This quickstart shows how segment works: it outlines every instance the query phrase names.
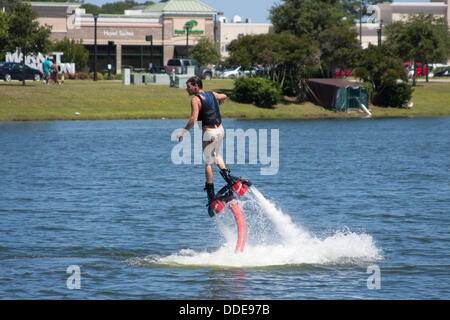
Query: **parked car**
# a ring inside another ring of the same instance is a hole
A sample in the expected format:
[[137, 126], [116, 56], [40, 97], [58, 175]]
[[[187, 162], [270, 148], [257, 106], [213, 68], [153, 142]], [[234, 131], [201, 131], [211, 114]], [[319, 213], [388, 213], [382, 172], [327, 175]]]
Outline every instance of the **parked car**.
[[[21, 63], [7, 62], [0, 62], [0, 78], [8, 82], [12, 80], [23, 80], [23, 71]], [[36, 69], [31, 68], [25, 65], [25, 80], [29, 80], [40, 81], [42, 78], [42, 72]]]
[[239, 66], [239, 67], [230, 68], [223, 71], [220, 75], [221, 78], [226, 78], [239, 77], [244, 76], [244, 72], [242, 71], [242, 67]]
[[450, 67], [446, 67], [448, 68], [445, 68], [441, 70], [434, 73], [434, 77], [450, 77]]
[[[427, 68], [421, 63], [417, 62], [416, 65], [416, 76], [426, 76]], [[412, 77], [414, 73], [414, 68], [413, 63], [409, 62], [403, 63], [403, 65], [405, 68], [406, 73], [407, 71], [408, 77]]]
[[161, 73], [165, 73], [167, 72], [166, 67], [162, 66], [152, 66], [150, 70], [150, 73], [161, 74]]
[[264, 76], [265, 70], [263, 66], [253, 66], [250, 70], [250, 75], [253, 77]]
[[171, 72], [171, 69], [175, 68], [176, 73], [180, 73], [185, 72], [185, 68], [189, 66], [194, 66], [195, 68], [195, 75], [196, 75], [203, 79], [207, 80], [211, 80], [212, 78], [212, 73], [211, 69], [208, 68], [200, 65], [197, 61], [190, 59], [170, 59], [167, 64], [168, 70], [168, 72]]

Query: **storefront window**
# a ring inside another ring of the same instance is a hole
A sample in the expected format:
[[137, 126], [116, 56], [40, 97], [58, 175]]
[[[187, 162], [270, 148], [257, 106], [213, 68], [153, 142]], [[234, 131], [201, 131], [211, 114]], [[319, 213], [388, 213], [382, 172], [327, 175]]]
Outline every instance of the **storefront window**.
[[[107, 65], [108, 67], [108, 45], [97, 45], [97, 72], [103, 73], [103, 74], [108, 72]], [[94, 72], [94, 56], [95, 50], [94, 45], [85, 45], [85, 47], [89, 52], [89, 57], [87, 70], [82, 71], [89, 72]], [[116, 73], [116, 45], [110, 47], [109, 51], [109, 56], [110, 62], [112, 69], [112, 73]]]
[[[155, 46], [151, 49], [149, 45], [145, 46], [127, 46], [123, 45], [122, 48], [122, 66], [131, 66], [135, 70], [147, 71], [151, 62], [153, 66], [162, 66], [163, 54], [163, 46]], [[150, 59], [152, 55], [152, 62]]]
[[[122, 45], [122, 67], [132, 67], [132, 69], [139, 71], [146, 71], [149, 69], [150, 61], [150, 56], [152, 56], [152, 60], [153, 66], [163, 66], [163, 46], [153, 46], [152, 51], [149, 46], [128, 46]], [[103, 73], [107, 73], [108, 57], [108, 45], [97, 45], [97, 71]], [[89, 51], [89, 57], [88, 66], [85, 72], [94, 72], [94, 45], [84, 45]], [[109, 59], [112, 66], [112, 73], [116, 73], [116, 45], [110, 47]]]

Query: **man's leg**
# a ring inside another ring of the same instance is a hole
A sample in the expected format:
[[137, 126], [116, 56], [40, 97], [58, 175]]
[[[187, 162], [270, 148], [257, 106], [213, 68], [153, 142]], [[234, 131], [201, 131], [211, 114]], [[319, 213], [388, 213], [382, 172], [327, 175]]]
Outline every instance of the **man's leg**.
[[[214, 202], [215, 196], [213, 180], [213, 165], [216, 164], [218, 168], [222, 170], [226, 168], [223, 159], [219, 154], [221, 143], [223, 139], [223, 131], [221, 135], [221, 133], [216, 131], [209, 130], [204, 132], [203, 139], [203, 148], [205, 159], [206, 164], [205, 169], [205, 175], [206, 181], [204, 190], [207, 192], [208, 202], [210, 203]], [[208, 207], [208, 212], [211, 217], [214, 217], [214, 212], [211, 207]]]
[[[214, 201], [215, 195], [213, 180], [213, 175], [212, 166], [208, 164], [207, 164], [205, 168], [205, 171], [206, 181], [204, 190], [206, 191], [208, 199], [208, 203], [212, 203]], [[208, 214], [212, 217], [214, 216], [214, 212], [212, 208], [208, 205]]]
[[217, 155], [216, 160], [217, 158], [216, 163], [217, 167], [221, 170], [226, 169], [226, 168], [223, 158], [219, 155]]
[[205, 172], [206, 182], [208, 184], [212, 184], [213, 182], [213, 172], [212, 165], [207, 164], [205, 168]]

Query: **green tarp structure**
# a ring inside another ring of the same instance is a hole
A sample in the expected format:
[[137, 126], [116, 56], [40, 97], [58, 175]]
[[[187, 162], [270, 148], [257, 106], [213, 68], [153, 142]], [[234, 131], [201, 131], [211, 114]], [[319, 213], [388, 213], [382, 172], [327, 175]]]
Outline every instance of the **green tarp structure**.
[[309, 100], [328, 109], [336, 111], [348, 111], [348, 109], [360, 109], [362, 103], [366, 108], [368, 105], [368, 95], [365, 87], [360, 84], [340, 79], [309, 79], [302, 81], [302, 89], [306, 91], [306, 95]]

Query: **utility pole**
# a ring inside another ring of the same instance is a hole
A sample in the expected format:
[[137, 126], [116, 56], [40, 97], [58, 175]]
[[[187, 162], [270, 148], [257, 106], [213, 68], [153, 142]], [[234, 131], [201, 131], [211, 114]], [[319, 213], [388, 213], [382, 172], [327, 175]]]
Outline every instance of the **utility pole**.
[[94, 13], [93, 15], [94, 21], [94, 79], [92, 80], [97, 81], [97, 20], [99, 15], [98, 13]]

